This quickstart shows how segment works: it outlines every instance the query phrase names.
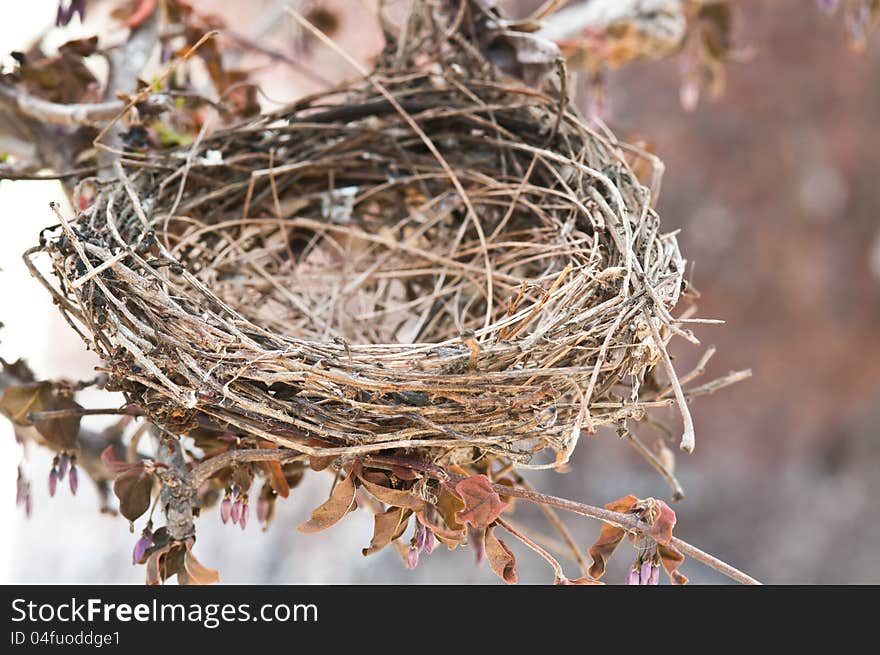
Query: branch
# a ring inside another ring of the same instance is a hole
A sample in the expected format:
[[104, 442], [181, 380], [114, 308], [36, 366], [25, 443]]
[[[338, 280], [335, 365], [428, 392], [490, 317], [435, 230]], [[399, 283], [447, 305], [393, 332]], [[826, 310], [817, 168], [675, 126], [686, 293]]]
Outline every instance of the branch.
[[100, 126], [113, 119], [126, 107], [122, 101], [111, 101], [99, 103], [85, 103], [63, 104], [48, 101], [25, 92], [18, 88], [0, 84], [0, 103], [11, 110], [36, 121], [64, 126]]
[[192, 472], [192, 482], [196, 489], [220, 470], [228, 466], [238, 463], [275, 461], [284, 464], [303, 459], [306, 457], [295, 451], [283, 449], [253, 449], [251, 450], [235, 450], [227, 451], [204, 461], [195, 467]]
[[[501, 495], [518, 498], [540, 505], [546, 505], [596, 519], [634, 533], [650, 537], [652, 527], [631, 514], [625, 514], [541, 493], [492, 483], [494, 490]], [[741, 584], [752, 585], [761, 585], [759, 581], [723, 561], [680, 539], [673, 537], [671, 544], [684, 554], [716, 570]], [[445, 470], [438, 466], [404, 458], [388, 457], [369, 457], [366, 461], [380, 467], [405, 466], [422, 472], [434, 478], [455, 485], [466, 477]]]

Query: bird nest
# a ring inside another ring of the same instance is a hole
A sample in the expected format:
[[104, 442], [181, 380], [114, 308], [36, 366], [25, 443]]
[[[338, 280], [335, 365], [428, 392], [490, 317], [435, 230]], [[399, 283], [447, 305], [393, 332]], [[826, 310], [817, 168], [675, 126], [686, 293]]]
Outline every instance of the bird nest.
[[272, 442], [316, 458], [408, 452], [435, 463], [464, 466], [491, 453], [519, 466], [557, 466], [567, 461], [581, 432], [643, 416], [646, 407], [671, 403], [673, 382], [654, 379], [659, 362], [674, 377], [664, 344], [678, 329], [670, 313], [684, 290], [685, 265], [674, 234], [662, 234], [650, 191], [632, 171], [640, 152], [617, 141], [603, 127], [591, 128], [568, 103], [559, 82], [550, 78], [540, 91], [498, 71], [464, 36], [435, 28], [405, 47], [389, 48], [369, 77], [243, 124], [203, 136], [187, 148], [121, 157], [112, 180], [83, 180], [79, 194], [91, 193], [89, 206], [45, 235], [42, 249], [51, 255], [57, 302], [87, 343], [107, 362], [111, 388], [121, 389], [155, 424], [176, 435], [206, 425]]

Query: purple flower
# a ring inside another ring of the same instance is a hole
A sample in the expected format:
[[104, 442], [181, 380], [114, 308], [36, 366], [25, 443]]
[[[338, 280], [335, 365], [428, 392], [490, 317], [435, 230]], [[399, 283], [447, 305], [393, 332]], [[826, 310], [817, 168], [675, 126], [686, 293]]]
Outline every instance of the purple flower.
[[626, 577], [625, 584], [629, 586], [634, 586], [640, 584], [640, 574], [638, 569], [631, 568], [628, 573]]
[[238, 524], [242, 514], [242, 509], [243, 505], [241, 501], [237, 500], [233, 504], [231, 510], [231, 519], [234, 524]]
[[137, 564], [142, 561], [147, 551], [153, 544], [152, 534], [150, 530], [145, 529], [135, 545], [133, 551], [133, 564]]
[[49, 475], [48, 482], [48, 486], [50, 497], [54, 497], [57, 489], [58, 478], [58, 474], [57, 469], [53, 467]]
[[240, 529], [245, 530], [248, 520], [249, 512], [249, 505], [245, 501], [241, 506], [241, 510], [239, 520]]
[[16, 503], [17, 506], [24, 504], [27, 497], [29, 491], [28, 487], [29, 487], [28, 483], [21, 477], [21, 473], [19, 471], [19, 476], [17, 480], [17, 484]]
[[268, 499], [262, 497], [258, 499], [256, 513], [258, 522], [263, 523], [267, 523], [269, 515], [270, 504]]
[[431, 554], [435, 547], [437, 542], [434, 533], [430, 529], [426, 529], [425, 546], [425, 551], [427, 554]]
[[72, 495], [76, 495], [78, 487], [78, 470], [75, 464], [70, 466], [69, 477], [69, 485]]
[[406, 556], [405, 565], [407, 569], [414, 569], [417, 567], [419, 559], [419, 550], [414, 546], [410, 546]]
[[72, 0], [65, 10], [64, 5], [64, 0], [59, 0], [56, 16], [56, 27], [62, 27], [68, 25], [71, 21], [74, 15], [78, 13], [81, 23], [85, 18], [85, 0]]
[[647, 560], [642, 562], [639, 573], [640, 585], [650, 585], [650, 580], [652, 568], [652, 564]]
[[652, 567], [648, 584], [654, 586], [659, 585], [659, 566], [652, 566]]
[[220, 515], [222, 523], [225, 524], [227, 523], [231, 515], [232, 505], [232, 501], [230, 497], [226, 496], [221, 503], [220, 508]]
[[57, 462], [58, 477], [59, 481], [63, 481], [64, 478], [67, 471], [69, 460], [68, 456], [66, 454], [62, 454], [60, 457], [56, 458]]

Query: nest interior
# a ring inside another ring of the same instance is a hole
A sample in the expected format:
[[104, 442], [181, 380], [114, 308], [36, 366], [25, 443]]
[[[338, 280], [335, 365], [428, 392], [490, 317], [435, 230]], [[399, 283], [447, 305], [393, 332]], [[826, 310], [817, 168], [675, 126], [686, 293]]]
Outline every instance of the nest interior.
[[653, 377], [675, 325], [670, 313], [683, 291], [685, 265], [674, 235], [663, 235], [648, 190], [631, 169], [638, 152], [582, 120], [553, 78], [539, 91], [497, 71], [465, 36], [425, 19], [416, 38], [389, 45], [371, 76], [241, 125], [218, 131], [174, 152], [125, 154], [113, 180], [85, 180], [96, 199], [45, 241], [58, 281], [53, 287], [59, 304], [86, 340], [108, 363], [113, 383], [160, 425], [177, 434], [204, 423], [259, 437], [314, 455], [360, 455], [397, 449], [418, 449], [434, 462], [464, 464], [491, 452], [520, 465], [555, 465], [567, 460], [581, 431], [639, 416], [651, 405], [668, 402], [670, 389]]

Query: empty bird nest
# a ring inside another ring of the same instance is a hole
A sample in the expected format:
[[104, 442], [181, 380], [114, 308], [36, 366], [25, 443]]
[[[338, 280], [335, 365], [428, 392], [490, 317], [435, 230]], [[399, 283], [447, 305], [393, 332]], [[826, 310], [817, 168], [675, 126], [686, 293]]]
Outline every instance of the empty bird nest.
[[654, 161], [601, 128], [591, 128], [568, 103], [560, 75], [547, 75], [539, 89], [501, 71], [493, 61], [527, 70], [536, 62], [525, 35], [500, 25], [475, 38], [463, 27], [423, 20], [385, 50], [373, 72], [360, 80], [229, 129], [206, 134], [184, 149], [121, 156], [111, 180], [83, 180], [94, 200], [45, 236], [41, 249], [52, 257], [56, 301], [90, 346], [106, 361], [111, 380], [152, 422], [176, 435], [203, 424], [269, 441], [315, 458], [362, 457], [403, 451], [435, 464], [465, 466], [490, 454], [522, 467], [553, 467], [567, 462], [581, 434], [642, 417], [647, 408], [679, 403], [685, 423], [684, 449], [694, 446], [686, 404], [665, 347], [674, 334], [692, 338], [671, 313], [685, 290], [685, 265], [674, 234], [662, 234], [649, 187], [633, 173], [633, 163]]

